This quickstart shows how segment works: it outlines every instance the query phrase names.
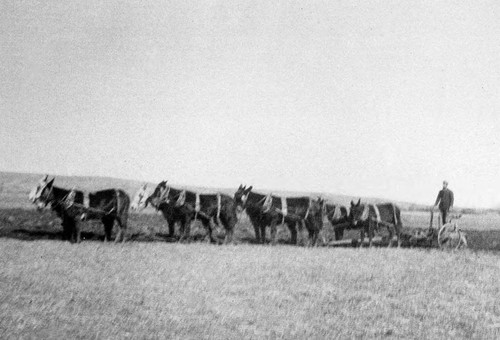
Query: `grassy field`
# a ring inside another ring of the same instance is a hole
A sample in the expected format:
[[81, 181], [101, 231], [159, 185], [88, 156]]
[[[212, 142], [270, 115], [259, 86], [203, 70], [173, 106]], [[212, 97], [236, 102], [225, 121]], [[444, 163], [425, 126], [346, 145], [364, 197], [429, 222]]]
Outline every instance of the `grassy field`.
[[276, 338], [295, 339], [318, 338], [410, 338], [497, 339], [500, 335], [500, 285], [500, 267], [497, 255], [485, 253], [426, 251], [406, 249], [341, 249], [282, 246], [273, 247], [249, 245], [225, 246], [131, 242], [117, 245], [98, 242], [85, 242], [77, 245], [51, 240], [29, 242], [1, 238], [0, 297], [0, 338], [172, 338], [203, 339]]
[[[186, 338], [190, 339], [281, 338], [289, 339], [322, 338], [429, 338], [500, 339], [500, 260], [500, 218], [499, 214], [465, 215], [458, 223], [467, 233], [470, 250], [451, 252], [432, 249], [340, 248], [327, 247], [309, 248], [288, 245], [290, 235], [286, 228], [278, 227], [279, 246], [273, 247], [253, 244], [254, 234], [246, 215], [242, 214], [236, 228], [235, 245], [219, 246], [203, 243], [206, 231], [197, 224], [192, 228], [193, 243], [179, 244], [166, 237], [166, 221], [152, 209], [130, 215], [128, 234], [130, 242], [122, 244], [103, 243], [103, 228], [99, 222], [82, 223], [84, 242], [76, 245], [61, 241], [60, 220], [50, 211], [38, 212], [25, 200], [31, 185], [40, 178], [13, 175], [8, 178], [3, 176], [0, 200], [0, 338]], [[87, 191], [124, 184], [131, 195], [137, 183], [88, 178], [81, 182]], [[428, 213], [402, 212], [405, 229], [426, 228], [430, 222]], [[333, 239], [333, 229], [325, 223], [324, 234], [326, 239]], [[345, 238], [359, 238], [359, 232], [349, 231]], [[66, 178], [60, 184], [69, 186], [72, 179]], [[216, 234], [221, 240], [225, 233], [219, 229]]]

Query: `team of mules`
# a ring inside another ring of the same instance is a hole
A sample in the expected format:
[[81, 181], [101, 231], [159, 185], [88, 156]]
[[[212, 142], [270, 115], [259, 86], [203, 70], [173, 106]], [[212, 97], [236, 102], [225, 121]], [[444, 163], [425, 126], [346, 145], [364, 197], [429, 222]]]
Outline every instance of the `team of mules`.
[[308, 234], [308, 244], [312, 246], [318, 244], [323, 226], [323, 220], [327, 219], [334, 228], [335, 240], [341, 240], [345, 230], [360, 230], [362, 244], [366, 233], [371, 247], [373, 234], [382, 226], [389, 230], [389, 247], [395, 234], [400, 246], [401, 221], [399, 208], [393, 204], [364, 204], [351, 202], [350, 212], [346, 207], [325, 202], [321, 197], [313, 198], [307, 196], [291, 197], [280, 196], [255, 192], [252, 186], [248, 187], [240, 185], [233, 197], [220, 193], [200, 193], [170, 186], [166, 181], [160, 182], [151, 193], [145, 184], [138, 190], [131, 203], [128, 195], [121, 189], [110, 189], [89, 193], [74, 189], [67, 189], [53, 186], [54, 179], [50, 180], [45, 176], [30, 193], [30, 199], [40, 210], [50, 204], [51, 208], [62, 220], [63, 238], [72, 242], [81, 242], [79, 222], [100, 219], [104, 227], [105, 241], [110, 240], [115, 220], [120, 228], [114, 242], [125, 241], [129, 206], [133, 210], [144, 210], [148, 205], [161, 212], [168, 223], [168, 236], [175, 237], [175, 225], [180, 225], [178, 241], [189, 241], [191, 223], [196, 220], [200, 221], [207, 231], [207, 240], [214, 243], [213, 230], [218, 226], [223, 227], [225, 234], [224, 243], [232, 242], [234, 233], [238, 220], [238, 213], [245, 211], [254, 229], [256, 243], [266, 243], [266, 228], [270, 228], [271, 244], [276, 244], [277, 226], [286, 224], [290, 232], [292, 244], [298, 244], [297, 233], [305, 228]]

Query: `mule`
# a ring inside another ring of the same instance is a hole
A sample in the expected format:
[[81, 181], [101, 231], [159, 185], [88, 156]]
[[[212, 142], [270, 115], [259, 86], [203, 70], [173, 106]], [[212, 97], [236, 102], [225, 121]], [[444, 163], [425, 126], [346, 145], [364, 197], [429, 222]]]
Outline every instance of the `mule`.
[[55, 177], [49, 181], [46, 175], [30, 193], [30, 199], [32, 203], [37, 204], [37, 209], [44, 209], [49, 203], [52, 209], [61, 218], [63, 229], [63, 239], [68, 239], [72, 242], [81, 242], [81, 232], [79, 224], [79, 220], [101, 219], [104, 226], [105, 235], [103, 240], [110, 241], [112, 229], [116, 220], [120, 228], [114, 242], [125, 241], [125, 232], [127, 227], [128, 213], [130, 202], [129, 196], [123, 190], [117, 189], [110, 189], [89, 193], [88, 198], [88, 206], [85, 201], [85, 196], [83, 192], [73, 189], [70, 190], [57, 187], [53, 185]]
[[351, 221], [350, 216], [346, 207], [337, 204], [325, 203], [324, 206], [325, 212], [325, 216], [328, 220], [334, 229], [335, 239], [337, 241], [342, 240], [345, 229], [348, 229], [351, 223], [349, 222]]
[[291, 244], [297, 244], [297, 226], [301, 229], [303, 222], [308, 230], [310, 244], [315, 246], [322, 226], [323, 199], [313, 200], [309, 197], [282, 197], [257, 193], [252, 191], [253, 187], [246, 188], [246, 186], [240, 185], [234, 195], [235, 202], [241, 210], [246, 210], [248, 216], [254, 229], [257, 243], [265, 243], [265, 235], [266, 227], [269, 226], [271, 230], [271, 244], [276, 244], [277, 223], [287, 224], [291, 234]]
[[369, 242], [369, 246], [372, 246], [372, 241], [375, 229], [377, 231], [380, 225], [385, 226], [389, 233], [389, 242], [388, 247], [391, 247], [394, 234], [396, 234], [398, 247], [401, 247], [401, 235], [402, 225], [400, 209], [396, 205], [391, 203], [375, 204], [361, 204], [360, 199], [356, 204], [351, 200], [351, 209], [350, 209], [353, 228], [360, 225], [362, 230], [361, 235], [361, 245], [364, 240], [364, 234], [368, 232]]
[[71, 192], [73, 196], [72, 202], [83, 204], [84, 196], [83, 192], [75, 190], [64, 189], [53, 185], [54, 179], [48, 181], [48, 175], [41, 179], [29, 194], [29, 200], [36, 205], [38, 212], [50, 205], [51, 210], [55, 212], [57, 216], [61, 219], [61, 223], [63, 230], [62, 235], [62, 239], [73, 243], [81, 241], [77, 214], [69, 208], [69, 203], [68, 199]]
[[177, 222], [181, 224], [180, 233], [181, 235], [179, 241], [183, 241], [188, 239], [190, 234], [190, 226], [192, 221], [197, 220], [201, 221], [208, 233], [209, 242], [215, 242], [212, 235], [212, 223], [216, 225], [222, 224], [226, 232], [224, 243], [229, 243], [233, 241], [234, 230], [237, 222], [236, 206], [233, 199], [229, 196], [224, 194], [201, 194], [186, 190], [179, 189], [168, 186], [166, 181], [162, 181], [156, 187], [152, 194], [148, 196], [145, 185], [139, 190], [134, 199], [133, 209], [144, 209], [149, 204], [161, 212], [167, 221], [169, 229], [169, 237], [175, 236], [175, 225]]

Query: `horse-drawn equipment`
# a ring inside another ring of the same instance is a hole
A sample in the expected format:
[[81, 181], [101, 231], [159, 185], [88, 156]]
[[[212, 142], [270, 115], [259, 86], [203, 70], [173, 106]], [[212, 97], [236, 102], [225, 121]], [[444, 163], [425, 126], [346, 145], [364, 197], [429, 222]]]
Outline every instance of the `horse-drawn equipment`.
[[434, 224], [434, 210], [430, 209], [430, 223], [428, 228], [426, 229], [419, 228], [414, 230], [411, 234], [407, 233], [403, 233], [403, 239], [408, 246], [415, 247], [434, 247], [442, 249], [450, 249], [452, 250], [464, 248], [468, 247], [466, 235], [458, 226], [457, 220], [461, 218], [461, 214], [451, 215], [448, 222], [444, 224], [441, 223], [441, 218], [440, 214], [436, 217], [436, 221]]

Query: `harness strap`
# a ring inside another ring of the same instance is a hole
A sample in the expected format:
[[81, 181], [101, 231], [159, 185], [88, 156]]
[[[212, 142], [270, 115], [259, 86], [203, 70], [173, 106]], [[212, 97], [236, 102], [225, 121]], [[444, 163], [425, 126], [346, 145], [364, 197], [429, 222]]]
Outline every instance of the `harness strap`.
[[109, 213], [113, 211], [114, 210], [118, 211], [118, 209], [121, 205], [121, 199], [122, 199], [120, 191], [117, 189], [115, 189], [116, 198], [116, 202], [114, 207], [109, 211]]
[[83, 200], [84, 207], [89, 208], [90, 206], [90, 200], [89, 193], [84, 193]]
[[335, 205], [334, 207], [334, 211], [333, 215], [331, 219], [333, 220], [337, 220], [341, 218], [341, 212], [340, 207], [339, 205]]
[[281, 211], [284, 217], [285, 216], [288, 214], [287, 204], [287, 200], [286, 197], [281, 197], [281, 201], [282, 207]]
[[200, 194], [198, 193], [196, 193], [195, 208], [196, 213], [198, 213], [200, 210]]
[[267, 212], [271, 209], [272, 203], [272, 195], [270, 192], [265, 198], [263, 205], [263, 212]]
[[396, 208], [394, 204], [392, 204], [393, 211], [394, 223], [396, 225], [400, 224], [399, 223], [396, 213]]
[[309, 202], [308, 206], [304, 219], [307, 219], [309, 215], [312, 202], [311, 203], [311, 198], [309, 198]]
[[282, 223], [281, 221], [282, 226], [283, 226], [285, 222], [285, 218], [288, 214], [287, 205], [286, 197], [280, 197], [282, 206], [281, 210], [282, 218]]
[[72, 188], [67, 195], [63, 199], [63, 201], [66, 207], [69, 208], [73, 206], [75, 202], [76, 192], [75, 188]]
[[185, 204], [186, 194], [186, 190], [182, 190], [175, 204], [176, 207], [179, 207], [184, 205]]
[[372, 205], [375, 212], [376, 218], [376, 222], [379, 223], [381, 222], [381, 219], [379, 210], [376, 204], [374, 204]]
[[221, 209], [221, 197], [220, 193], [217, 193], [217, 218], [219, 221]]
[[198, 215], [200, 211], [200, 200], [199, 195], [198, 193], [194, 194], [196, 195], [195, 202], [195, 213], [194, 220], [197, 220]]
[[362, 221], [366, 221], [369, 217], [369, 205], [367, 204], [365, 205], [364, 206], [363, 212], [360, 219]]
[[162, 189], [162, 193], [161, 193], [159, 202], [161, 203], [164, 200], [167, 204], [169, 200], [170, 186], [167, 186], [163, 191]]

